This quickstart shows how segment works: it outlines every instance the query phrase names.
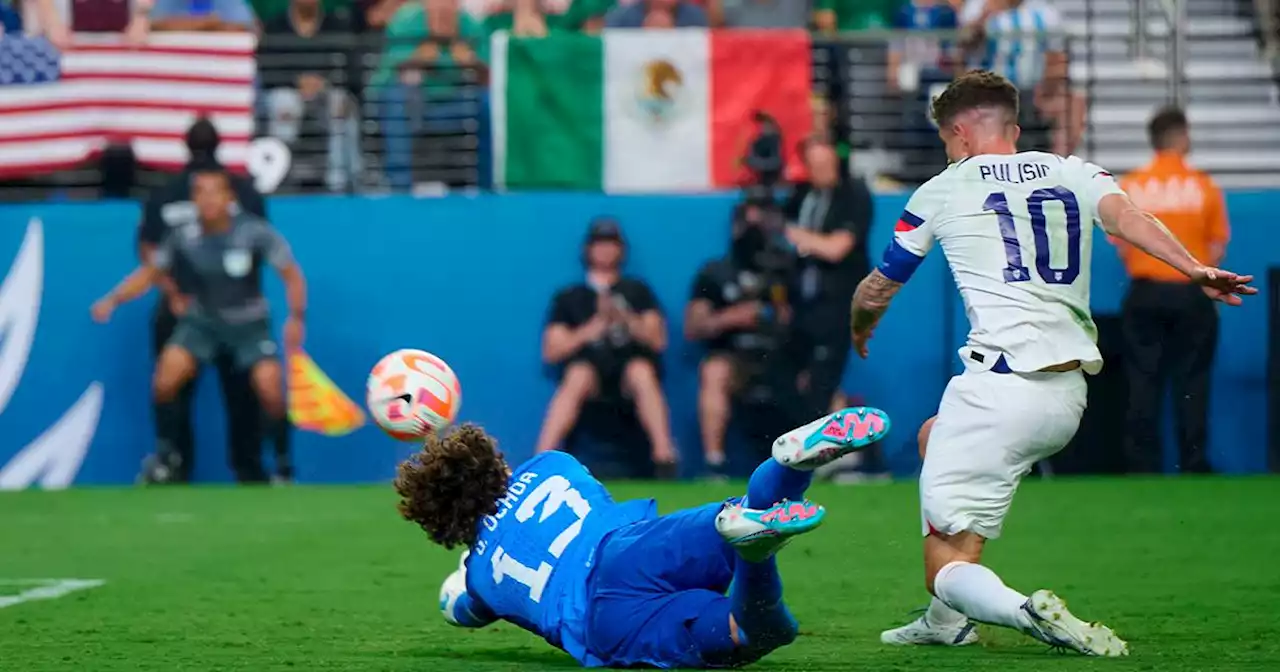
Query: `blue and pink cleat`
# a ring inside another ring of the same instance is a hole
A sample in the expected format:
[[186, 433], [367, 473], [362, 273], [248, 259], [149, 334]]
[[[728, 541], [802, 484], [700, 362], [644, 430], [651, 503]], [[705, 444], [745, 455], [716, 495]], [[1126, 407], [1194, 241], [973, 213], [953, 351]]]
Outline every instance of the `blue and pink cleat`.
[[740, 556], [750, 562], [761, 562], [773, 556], [794, 537], [812, 531], [821, 525], [825, 516], [825, 508], [809, 501], [795, 502], [785, 500], [765, 509], [749, 509], [738, 503], [727, 503], [716, 518], [716, 529], [725, 541], [731, 545]]
[[810, 471], [881, 440], [889, 433], [891, 426], [890, 418], [883, 410], [867, 407], [854, 407], [841, 410], [793, 430], [778, 438], [773, 445], [773, 458], [782, 465], [801, 471]]

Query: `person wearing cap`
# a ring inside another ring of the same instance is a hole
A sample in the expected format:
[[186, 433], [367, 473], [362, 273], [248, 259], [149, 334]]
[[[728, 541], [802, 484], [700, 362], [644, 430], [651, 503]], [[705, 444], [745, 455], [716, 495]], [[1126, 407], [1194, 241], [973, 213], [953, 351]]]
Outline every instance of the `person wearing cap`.
[[[186, 132], [186, 144], [191, 158], [183, 171], [152, 191], [146, 201], [137, 234], [139, 260], [148, 262], [157, 248], [172, 234], [198, 231], [199, 224], [195, 205], [192, 201], [192, 180], [195, 173], [220, 166], [215, 155], [221, 140], [215, 126], [207, 117], [199, 117]], [[241, 482], [260, 482], [268, 480], [261, 459], [260, 407], [251, 386], [247, 371], [238, 370], [229, 353], [219, 352], [213, 362], [219, 377], [227, 414], [230, 463], [235, 476]], [[183, 387], [176, 400], [165, 409], [156, 409], [157, 451], [147, 459], [139, 479], [144, 482], [188, 482], [194, 460], [194, 440], [191, 417], [196, 378]], [[164, 296], [157, 303], [152, 323], [153, 356], [157, 357], [170, 338], [187, 304], [184, 295], [192, 290], [190, 270], [178, 265], [169, 274], [173, 281], [160, 286]], [[266, 201], [247, 177], [230, 174], [230, 183], [238, 210], [266, 219]], [[276, 478], [283, 481], [293, 478], [286, 426], [272, 437], [276, 450]], [[161, 413], [169, 413], [170, 438], [162, 437], [159, 429]]]
[[667, 324], [652, 289], [642, 280], [621, 274], [627, 246], [617, 221], [602, 217], [591, 222], [584, 248], [585, 279], [559, 291], [552, 300], [543, 336], [542, 353], [545, 363], [562, 368], [560, 382], [550, 402], [535, 450], [539, 453], [559, 448], [577, 423], [585, 401], [595, 398], [624, 399], [634, 404], [636, 416], [649, 441], [652, 460], [658, 475], [671, 475], [676, 459], [667, 403], [660, 384], [659, 359], [667, 344]]

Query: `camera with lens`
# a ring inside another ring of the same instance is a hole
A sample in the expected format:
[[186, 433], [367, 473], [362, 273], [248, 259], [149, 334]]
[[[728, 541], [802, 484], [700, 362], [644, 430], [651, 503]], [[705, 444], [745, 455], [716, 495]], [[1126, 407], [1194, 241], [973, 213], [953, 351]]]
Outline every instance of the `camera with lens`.
[[741, 291], [741, 301], [757, 301], [762, 306], [756, 329], [734, 335], [734, 348], [739, 354], [739, 384], [735, 386], [739, 391], [743, 401], [767, 403], [776, 397], [779, 385], [789, 378], [785, 371], [785, 359], [777, 354], [784, 348], [789, 334], [790, 310], [788, 292], [797, 262], [796, 256], [785, 238], [785, 220], [771, 190], [761, 185], [746, 189], [743, 200], [734, 208], [733, 235], [731, 254], [738, 273], [737, 283]]
[[788, 275], [796, 265], [797, 259], [791, 247], [785, 238], [785, 218], [770, 189], [762, 185], [748, 187], [742, 200], [735, 208], [733, 214], [734, 239], [732, 252], [737, 265], [759, 273], [775, 276]]

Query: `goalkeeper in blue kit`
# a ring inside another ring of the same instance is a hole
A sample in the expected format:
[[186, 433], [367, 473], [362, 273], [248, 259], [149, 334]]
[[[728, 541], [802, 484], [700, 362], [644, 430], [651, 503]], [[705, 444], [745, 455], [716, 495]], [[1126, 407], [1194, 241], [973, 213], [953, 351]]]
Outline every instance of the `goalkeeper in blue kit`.
[[424, 449], [401, 465], [395, 482], [401, 514], [446, 548], [465, 547], [460, 567], [444, 581], [440, 607], [449, 624], [476, 628], [502, 619], [540, 636], [588, 667], [716, 668], [748, 664], [795, 640], [798, 625], [784, 604], [775, 555], [791, 538], [819, 527], [826, 511], [803, 497], [815, 468], [881, 439], [890, 429], [889, 417], [877, 409], [850, 407], [787, 433], [774, 443], [773, 456], [753, 472], [746, 496], [658, 517], [654, 500], [613, 501], [606, 489], [574, 458], [562, 452], [544, 453], [512, 469], [498, 451], [494, 439], [472, 424], [428, 439]]

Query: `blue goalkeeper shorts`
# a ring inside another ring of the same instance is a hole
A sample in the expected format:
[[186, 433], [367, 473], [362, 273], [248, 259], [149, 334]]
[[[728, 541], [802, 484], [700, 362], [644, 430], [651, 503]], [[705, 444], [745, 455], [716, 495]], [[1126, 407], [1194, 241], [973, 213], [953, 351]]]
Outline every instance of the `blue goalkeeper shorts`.
[[706, 668], [732, 665], [735, 647], [729, 632], [731, 605], [725, 594], [733, 578], [736, 555], [717, 533], [714, 522], [724, 503], [714, 503], [631, 525], [612, 532], [600, 545], [589, 581], [587, 649], [609, 667], [648, 666], [663, 668]]

